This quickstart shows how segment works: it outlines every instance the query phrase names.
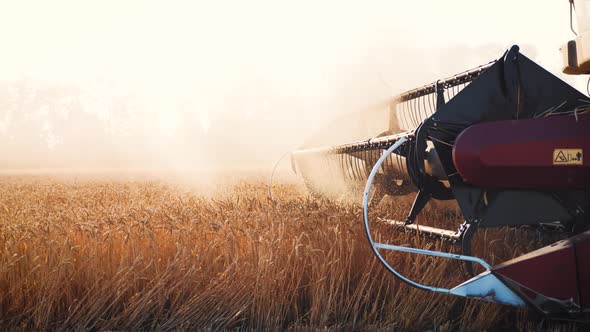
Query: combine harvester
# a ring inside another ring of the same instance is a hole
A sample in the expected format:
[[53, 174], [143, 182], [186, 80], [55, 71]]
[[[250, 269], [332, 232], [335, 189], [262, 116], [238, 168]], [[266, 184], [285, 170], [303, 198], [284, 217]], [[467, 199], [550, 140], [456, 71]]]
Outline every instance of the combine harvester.
[[[375, 255], [384, 266], [399, 279], [419, 289], [535, 309], [551, 318], [590, 322], [590, 156], [585, 156], [590, 150], [590, 98], [562, 81], [522, 54], [517, 46], [513, 46], [498, 59], [488, 64], [404, 93], [392, 99], [389, 130], [375, 138], [336, 146], [301, 149], [292, 153], [292, 167], [303, 177], [311, 191], [321, 191], [321, 184], [341, 178], [353, 186], [361, 181], [366, 181], [363, 200], [364, 224], [367, 237]], [[369, 194], [373, 185], [391, 195], [417, 191], [412, 208], [405, 221], [381, 220], [411, 231], [462, 245], [462, 255], [374, 242], [368, 218]], [[495, 266], [471, 255], [470, 246], [471, 238], [478, 228], [507, 227], [521, 227], [527, 225], [552, 225], [568, 233], [569, 238]], [[398, 251], [465, 261], [472, 278], [450, 289], [421, 284], [401, 274], [384, 259], [382, 251]], [[590, 74], [590, 1], [574, 1], [579, 29], [577, 36], [562, 48], [565, 74]], [[415, 225], [415, 219], [430, 199], [443, 200], [456, 200], [465, 221], [455, 230]], [[486, 271], [474, 276], [471, 264], [480, 264]]]

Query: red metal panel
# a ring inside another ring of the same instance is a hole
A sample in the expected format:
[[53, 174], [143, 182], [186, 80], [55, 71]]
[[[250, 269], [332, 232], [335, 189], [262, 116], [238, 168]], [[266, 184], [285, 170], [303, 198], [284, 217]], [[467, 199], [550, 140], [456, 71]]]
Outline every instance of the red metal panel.
[[[590, 310], [590, 260], [590, 230], [570, 238], [561, 241], [500, 264], [494, 267], [493, 271], [522, 285], [544, 296], [563, 300], [572, 299], [586, 310]], [[533, 299], [534, 294], [525, 294]]]
[[[465, 181], [478, 186], [492, 188], [530, 188], [535, 189], [558, 188], [590, 188], [590, 114], [578, 115], [578, 120], [572, 115], [564, 115], [539, 118], [508, 121], [486, 122], [470, 126], [458, 136], [453, 149], [453, 160], [456, 168]], [[555, 163], [554, 153], [561, 149], [580, 149], [581, 164]]]
[[548, 248], [540, 255], [535, 255], [529, 258], [519, 259], [501, 264], [494, 269], [496, 273], [509, 278], [545, 296], [563, 300], [573, 298], [575, 302], [579, 302], [578, 293], [578, 287], [575, 252], [572, 245], [566, 246], [561, 246], [556, 250], [552, 250]]

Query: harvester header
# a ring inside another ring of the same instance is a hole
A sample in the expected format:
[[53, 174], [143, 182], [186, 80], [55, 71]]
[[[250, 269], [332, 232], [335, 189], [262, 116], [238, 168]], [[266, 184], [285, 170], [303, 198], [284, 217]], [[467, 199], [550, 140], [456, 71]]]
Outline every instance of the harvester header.
[[[522, 54], [517, 46], [513, 46], [496, 60], [484, 65], [406, 92], [392, 98], [389, 126], [387, 131], [371, 139], [332, 146], [300, 149], [291, 153], [294, 171], [301, 174], [310, 191], [322, 194], [324, 186], [339, 180], [349, 191], [364, 187], [363, 205], [365, 230], [374, 254], [389, 271], [406, 283], [425, 290], [536, 309], [549, 317], [587, 321], [590, 315], [590, 230], [590, 157], [584, 158], [590, 151], [590, 99]], [[568, 239], [495, 266], [471, 255], [471, 239], [478, 228], [547, 226], [570, 235]], [[390, 225], [461, 245], [462, 255], [376, 242], [373, 238], [368, 215], [370, 193], [374, 186], [379, 193], [395, 196], [415, 192], [414, 204], [404, 220], [377, 219]], [[421, 284], [401, 274], [383, 258], [382, 251], [398, 251], [464, 261], [472, 278], [454, 287], [446, 289]], [[457, 200], [464, 221], [454, 229], [415, 225], [415, 221], [428, 201], [433, 200]], [[485, 271], [476, 275], [473, 271], [472, 264], [481, 265]]]

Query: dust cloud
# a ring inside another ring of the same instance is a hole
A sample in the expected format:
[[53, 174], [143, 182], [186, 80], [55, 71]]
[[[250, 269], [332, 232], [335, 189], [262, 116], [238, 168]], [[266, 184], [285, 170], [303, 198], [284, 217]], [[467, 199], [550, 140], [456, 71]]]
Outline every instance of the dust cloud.
[[[497, 58], [514, 40], [464, 41], [425, 34], [430, 25], [407, 17], [406, 13], [418, 10], [413, 5], [384, 2], [352, 5], [339, 2], [301, 2], [285, 3], [273, 1], [234, 2], [150, 1], [107, 1], [91, 4], [74, 1], [31, 3], [23, 1], [0, 9], [7, 64], [0, 65], [0, 167], [1, 171], [100, 172], [120, 174], [144, 173], [183, 174], [212, 181], [222, 173], [268, 173], [281, 155], [298, 147], [333, 144], [368, 138], [387, 130], [389, 98], [395, 94]], [[558, 59], [558, 46], [565, 40], [554, 38], [550, 45]], [[288, 161], [279, 166], [279, 174], [290, 174]], [[528, 43], [524, 49], [538, 55], [537, 46]]]

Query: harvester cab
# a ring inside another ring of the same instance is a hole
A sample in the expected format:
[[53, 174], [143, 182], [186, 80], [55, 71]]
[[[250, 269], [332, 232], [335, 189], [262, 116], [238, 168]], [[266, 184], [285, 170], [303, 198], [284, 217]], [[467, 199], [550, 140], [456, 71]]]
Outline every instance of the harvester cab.
[[[533, 308], [552, 318], [589, 321], [590, 317], [590, 184], [590, 157], [584, 157], [590, 150], [590, 99], [522, 54], [517, 46], [513, 46], [493, 62], [400, 94], [391, 100], [389, 130], [375, 138], [333, 146], [300, 149], [291, 153], [293, 167], [303, 178], [310, 191], [321, 193], [323, 184], [338, 180], [358, 189], [359, 182], [364, 182], [363, 205], [363, 221], [369, 243], [378, 260], [396, 277], [413, 286], [429, 291], [479, 299], [516, 306]], [[494, 266], [471, 254], [471, 238], [479, 228], [529, 226], [551, 225], [569, 234], [567, 239]], [[415, 191], [414, 202], [405, 220], [377, 219], [394, 227], [463, 245], [461, 254], [436, 251], [374, 241], [368, 212], [371, 189], [373, 185], [391, 196]], [[434, 256], [466, 262], [472, 278], [451, 288], [442, 288], [421, 284], [400, 273], [384, 259], [384, 251], [399, 251], [413, 254]], [[577, 37], [561, 48], [564, 60], [564, 74], [590, 74], [590, 6], [590, 1], [570, 1], [572, 12], [576, 12], [578, 26]], [[456, 200], [465, 221], [455, 229], [416, 225], [416, 219], [428, 201], [433, 200]], [[477, 275], [473, 274], [472, 264], [481, 265], [485, 271]]]

